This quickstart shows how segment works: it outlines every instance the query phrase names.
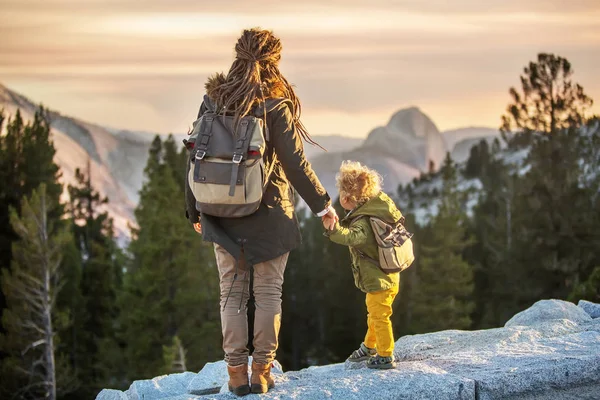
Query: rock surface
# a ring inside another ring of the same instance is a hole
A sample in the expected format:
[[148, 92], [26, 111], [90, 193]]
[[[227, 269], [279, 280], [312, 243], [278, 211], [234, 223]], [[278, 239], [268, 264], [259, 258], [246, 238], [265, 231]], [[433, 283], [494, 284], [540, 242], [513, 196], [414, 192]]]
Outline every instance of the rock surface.
[[118, 390], [108, 389], [104, 389], [97, 395], [97, 399], [108, 400], [129, 400], [129, 398], [126, 393]]
[[543, 300], [535, 303], [532, 307], [517, 314], [510, 319], [505, 325], [505, 327], [524, 326], [534, 326], [540, 323], [566, 319], [577, 324], [589, 323], [592, 319], [590, 315], [581, 308], [576, 306], [572, 303], [560, 300]]
[[190, 372], [184, 372], [184, 373], [165, 375], [154, 378], [150, 380], [145, 380], [135, 381], [125, 393], [130, 400], [146, 400], [163, 399], [175, 395], [187, 393], [187, 387], [197, 374]]
[[[588, 302], [578, 305], [558, 300], [544, 300], [517, 314], [503, 328], [475, 331], [453, 330], [401, 337], [396, 343], [395, 353], [398, 363], [397, 369], [385, 371], [370, 371], [364, 363], [336, 364], [283, 373], [278, 363], [273, 373], [277, 388], [259, 398], [264, 399], [363, 399], [368, 398], [389, 399], [529, 399], [600, 399], [600, 319], [592, 319], [600, 305]], [[170, 375], [133, 383], [128, 391], [102, 390], [96, 400], [155, 399], [175, 400], [194, 399], [235, 399], [233, 395], [227, 392], [227, 376], [225, 362], [207, 363], [198, 374], [188, 373]], [[259, 396], [250, 394], [249, 400]]]
[[580, 300], [578, 304], [578, 306], [584, 310], [590, 317], [596, 319], [596, 318], [600, 318], [600, 304], [593, 303], [585, 300]]
[[[187, 387], [187, 393], [198, 395], [212, 394], [217, 393], [225, 387], [225, 390], [227, 390], [228, 373], [225, 361], [220, 361], [206, 364], [202, 369], [192, 380]], [[272, 369], [272, 376], [283, 375], [282, 365], [278, 361], [274, 361]], [[248, 363], [249, 365], [249, 373], [252, 361], [252, 357], [249, 357]]]

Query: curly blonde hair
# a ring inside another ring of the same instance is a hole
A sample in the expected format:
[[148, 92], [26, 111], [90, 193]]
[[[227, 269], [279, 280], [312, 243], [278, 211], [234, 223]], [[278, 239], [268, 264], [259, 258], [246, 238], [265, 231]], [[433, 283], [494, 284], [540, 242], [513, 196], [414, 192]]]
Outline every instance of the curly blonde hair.
[[339, 190], [341, 195], [343, 194], [348, 200], [360, 206], [377, 195], [381, 191], [382, 181], [382, 177], [378, 172], [367, 167], [356, 161], [343, 161], [339, 172], [336, 177], [336, 186]]

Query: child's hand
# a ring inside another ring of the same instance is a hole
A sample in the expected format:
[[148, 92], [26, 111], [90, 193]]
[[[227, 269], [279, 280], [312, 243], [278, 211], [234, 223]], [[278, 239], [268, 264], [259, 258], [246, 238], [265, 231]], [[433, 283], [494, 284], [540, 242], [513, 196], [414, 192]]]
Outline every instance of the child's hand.
[[328, 213], [322, 217], [322, 220], [324, 228], [328, 230], [332, 230], [336, 227], [335, 226], [339, 219], [335, 210], [332, 206], [330, 209]]
[[200, 234], [202, 234], [202, 227], [200, 222], [196, 222], [198, 223], [194, 223], [193, 226], [196, 232]]

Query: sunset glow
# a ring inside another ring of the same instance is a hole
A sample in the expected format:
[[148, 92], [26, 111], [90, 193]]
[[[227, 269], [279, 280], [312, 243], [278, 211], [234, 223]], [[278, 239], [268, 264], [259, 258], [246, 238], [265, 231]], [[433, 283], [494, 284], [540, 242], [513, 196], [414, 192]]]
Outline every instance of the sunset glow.
[[[257, 26], [274, 30], [284, 41], [282, 70], [297, 87], [303, 103], [306, 124], [313, 134], [341, 134], [364, 137], [370, 129], [385, 123], [393, 111], [412, 105], [420, 106], [443, 130], [471, 125], [497, 126], [508, 99], [508, 87], [516, 85], [523, 67], [541, 51], [553, 52], [571, 60], [575, 71], [574, 79], [583, 85], [590, 96], [600, 102], [600, 82], [597, 78], [597, 67], [600, 63], [600, 2], [527, 1], [481, 2], [470, 0], [448, 2], [382, 1], [371, 1], [368, 8], [358, 1], [303, 2], [302, 6], [293, 2], [262, 0], [250, 3], [233, 1], [226, 4], [200, 1], [66, 0], [0, 0], [0, 20], [3, 40], [0, 44], [0, 83], [62, 112], [102, 125], [157, 132], [183, 132], [196, 113], [203, 91], [203, 83], [211, 72], [227, 71], [232, 60], [234, 43], [242, 28]], [[596, 104], [591, 112], [600, 112]]]

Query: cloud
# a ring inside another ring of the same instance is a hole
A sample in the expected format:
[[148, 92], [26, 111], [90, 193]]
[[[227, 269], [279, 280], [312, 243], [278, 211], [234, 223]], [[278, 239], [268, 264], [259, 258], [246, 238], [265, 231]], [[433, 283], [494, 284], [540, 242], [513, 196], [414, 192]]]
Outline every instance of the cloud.
[[[157, 12], [225, 12], [229, 14], [260, 15], [282, 12], [287, 12], [307, 10], [361, 10], [365, 8], [365, 2], [361, 0], [329, 0], [325, 2], [317, 0], [305, 0], [301, 2], [289, 2], [274, 0], [255, 0], [251, 2], [240, 0], [211, 1], [205, 0], [179, 0], [175, 1], [161, 0], [49, 0], [0, 0], [0, 4], [6, 7], [45, 11], [52, 10], [86, 10], [90, 12], [100, 12], [106, 9], [131, 12], [144, 12], [148, 11]], [[567, 10], [580, 11], [599, 10], [600, 6], [596, 0], [580, 0], [569, 2], [562, 0], [507, 0], [494, 2], [477, 0], [457, 0], [450, 2], [446, 0], [430, 0], [426, 2], [419, 0], [369, 0], [368, 7], [374, 9], [414, 11], [424, 13], [441, 13], [445, 14], [466, 13], [491, 13], [521, 11], [541, 12], [546, 11]]]
[[[282, 70], [297, 87], [306, 108], [319, 118], [343, 121], [343, 116], [359, 112], [369, 121], [406, 105], [430, 105], [447, 122], [435, 120], [442, 126], [485, 115], [488, 119], [511, 85], [517, 84], [522, 67], [540, 51], [554, 52], [569, 58], [576, 71], [575, 80], [580, 81], [592, 97], [600, 97], [600, 85], [595, 75], [600, 56], [600, 3], [596, 1], [579, 1], [566, 4], [560, 0], [485, 2], [472, 0], [448, 1], [370, 1], [367, 8], [362, 0], [289, 2], [265, 0], [248, 1], [144, 0], [0, 0], [0, 37], [0, 81], [20, 87], [36, 100], [40, 99], [52, 106], [51, 97], [55, 96], [58, 105], [100, 123], [105, 119], [115, 126], [179, 130], [193, 116], [203, 83], [210, 73], [229, 69], [233, 56], [233, 46], [240, 30], [248, 26], [262, 25], [274, 29], [284, 43]], [[76, 104], [85, 96], [99, 96], [96, 105], [105, 105], [102, 110], [87, 109]], [[132, 113], [108, 112], [126, 101], [132, 102]], [[454, 116], [459, 112], [472, 114], [462, 119]], [[350, 118], [350, 126], [364, 126]], [[143, 112], [155, 115], [147, 120]]]

